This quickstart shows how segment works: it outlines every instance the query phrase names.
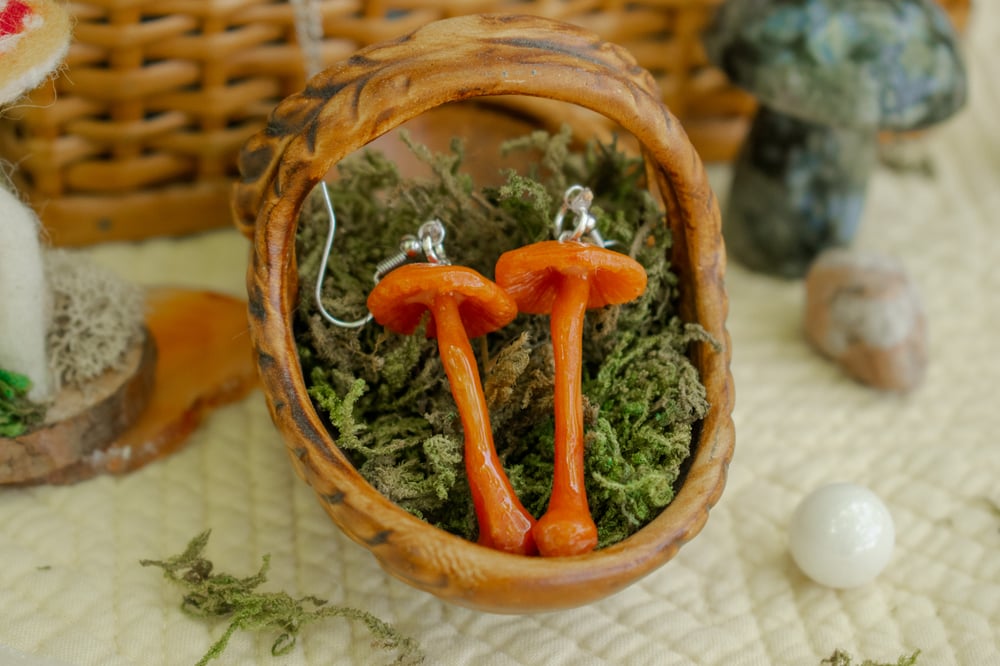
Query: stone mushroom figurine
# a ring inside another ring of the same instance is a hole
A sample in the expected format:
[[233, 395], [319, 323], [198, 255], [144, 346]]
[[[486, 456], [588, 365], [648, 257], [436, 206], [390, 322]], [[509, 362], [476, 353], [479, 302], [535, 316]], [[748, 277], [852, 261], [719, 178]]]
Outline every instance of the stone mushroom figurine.
[[787, 277], [802, 277], [817, 254], [830, 246], [845, 246], [853, 239], [863, 207], [867, 182], [876, 160], [878, 131], [907, 131], [928, 127], [953, 115], [966, 101], [966, 74], [955, 31], [943, 10], [932, 0], [728, 0], [704, 37], [709, 56], [737, 84], [756, 95], [761, 105], [734, 168], [732, 186], [722, 228], [732, 257], [754, 270]]
[[[46, 285], [43, 251], [39, 238], [39, 226], [35, 213], [0, 181], [0, 369], [31, 383], [26, 396], [35, 403], [51, 399], [55, 386], [50, 374], [46, 344], [52, 298]], [[67, 51], [71, 37], [69, 16], [61, 4], [48, 0], [0, 0], [0, 105], [8, 104], [43, 81], [59, 64]]]

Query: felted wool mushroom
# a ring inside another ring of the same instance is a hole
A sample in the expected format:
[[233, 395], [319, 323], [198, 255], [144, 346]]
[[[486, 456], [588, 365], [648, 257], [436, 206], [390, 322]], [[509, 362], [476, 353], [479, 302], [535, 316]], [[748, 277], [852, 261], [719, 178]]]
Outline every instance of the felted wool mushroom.
[[536, 543], [542, 556], [569, 556], [591, 551], [597, 544], [597, 529], [590, 513], [585, 489], [582, 377], [582, 335], [586, 310], [632, 301], [645, 291], [647, 277], [642, 265], [626, 255], [585, 242], [552, 240], [536, 243], [501, 254], [496, 266], [496, 282], [516, 301], [519, 311], [530, 314], [549, 314], [554, 360], [554, 399], [555, 451], [553, 488], [547, 509], [534, 529]]
[[[16, 390], [10, 380], [0, 408], [0, 422], [6, 420], [5, 437], [18, 437], [43, 430], [37, 426], [59, 421], [59, 436], [41, 437], [50, 443], [74, 438], [77, 431], [65, 424], [94, 407], [87, 400], [103, 400], [101, 391], [90, 384], [109, 370], [125, 368], [130, 350], [142, 336], [143, 298], [139, 288], [96, 266], [83, 257], [47, 248], [40, 239], [40, 224], [33, 210], [19, 199], [6, 180], [0, 184], [0, 373], [15, 380]], [[0, 0], [0, 104], [10, 104], [49, 75], [66, 53], [70, 39], [70, 19], [62, 3], [51, 0]], [[9, 461], [0, 483], [25, 480], [15, 475], [24, 471]], [[12, 409], [24, 410], [23, 399], [32, 405], [31, 417], [10, 422]], [[84, 388], [81, 401], [73, 398], [73, 390]], [[136, 391], [131, 397], [137, 402], [143, 392]]]
[[479, 526], [479, 544], [516, 554], [534, 554], [536, 550], [532, 532], [535, 521], [516, 496], [495, 450], [487, 406], [476, 361], [469, 340], [506, 326], [517, 314], [517, 306], [500, 287], [472, 269], [459, 266], [426, 263], [405, 265], [391, 271], [379, 281], [368, 297], [367, 306], [376, 321], [392, 331], [408, 335], [415, 331], [426, 313], [430, 313], [425, 334], [436, 339], [464, 432], [464, 462]]
[[721, 6], [713, 26], [704, 34], [708, 55], [735, 83], [755, 94], [761, 105], [735, 166], [723, 227], [726, 244], [733, 257], [755, 270], [787, 277], [802, 277], [817, 254], [829, 247], [848, 245], [856, 232], [865, 199], [866, 188], [876, 157], [879, 130], [912, 131], [941, 122], [961, 108], [966, 100], [966, 74], [955, 31], [944, 11], [932, 0], [730, 0]]
[[46, 346], [51, 300], [46, 286], [43, 260], [38, 238], [37, 217], [11, 192], [0, 186], [0, 368], [26, 377], [31, 382], [27, 396], [34, 401], [43, 401], [51, 395], [53, 383], [49, 373]]
[[[0, 183], [0, 369], [27, 377], [31, 384], [28, 397], [38, 403], [51, 397], [54, 385], [49, 372], [46, 345], [51, 300], [45, 279], [42, 248], [39, 239], [39, 225], [34, 212], [6, 188], [6, 183]], [[58, 64], [66, 53], [70, 38], [69, 17], [62, 5], [51, 0], [0, 0], [0, 105], [10, 103], [42, 81]]]
[[59, 64], [68, 50], [70, 38], [70, 19], [63, 5], [53, 0], [0, 0], [0, 100], [0, 104], [6, 104], [16, 99], [42, 82]]
[[[103, 472], [121, 474], [175, 451], [207, 411], [242, 396], [254, 385], [256, 374], [247, 349], [236, 343], [231, 326], [245, 326], [245, 303], [205, 292], [160, 289], [149, 298], [144, 290], [81, 256], [47, 248], [40, 239], [40, 221], [0, 174], [0, 484], [73, 483]], [[71, 22], [62, 0], [0, 0], [0, 105], [9, 104], [44, 80], [58, 65], [70, 46]], [[158, 395], [154, 409], [146, 409], [155, 389]], [[213, 317], [203, 316], [210, 306]], [[187, 344], [196, 337], [198, 346]]]

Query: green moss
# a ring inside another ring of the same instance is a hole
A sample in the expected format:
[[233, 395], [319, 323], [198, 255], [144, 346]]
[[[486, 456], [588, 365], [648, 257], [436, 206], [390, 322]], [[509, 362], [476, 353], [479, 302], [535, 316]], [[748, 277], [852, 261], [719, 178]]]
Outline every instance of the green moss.
[[220, 617], [229, 618], [230, 622], [223, 634], [196, 664], [202, 666], [221, 655], [233, 634], [239, 630], [280, 632], [272, 645], [272, 654], [276, 656], [285, 654], [292, 650], [302, 629], [310, 623], [329, 617], [339, 617], [362, 622], [371, 633], [374, 646], [398, 652], [395, 664], [402, 666], [423, 663], [425, 657], [414, 640], [401, 635], [391, 626], [370, 613], [356, 608], [327, 605], [327, 601], [311, 596], [295, 598], [284, 592], [261, 592], [257, 588], [266, 582], [270, 559], [265, 555], [259, 572], [246, 578], [230, 574], [215, 572], [213, 563], [202, 557], [211, 532], [206, 531], [193, 538], [182, 553], [163, 560], [141, 560], [141, 566], [154, 566], [163, 570], [164, 577], [183, 588], [185, 592], [181, 605], [183, 611], [193, 616], [209, 618]]
[[587, 469], [590, 476], [589, 500], [598, 522], [600, 545], [614, 543], [624, 538], [656, 516], [672, 499], [682, 465], [689, 455], [694, 423], [707, 412], [708, 405], [696, 371], [679, 349], [678, 342], [705, 338], [701, 330], [682, 326], [676, 319], [665, 330], [639, 337], [633, 332], [624, 332], [595, 378], [584, 383], [584, 391], [598, 407], [595, 427], [588, 439]]
[[842, 650], [838, 649], [829, 657], [821, 661], [821, 666], [914, 666], [921, 651], [916, 651], [908, 655], [902, 655], [894, 662], [878, 662], [867, 659], [856, 665], [851, 655]]
[[[602, 547], [624, 538], [649, 521], [671, 501], [690, 449], [694, 429], [707, 410], [704, 389], [685, 353], [693, 341], [707, 339], [700, 328], [682, 324], [676, 317], [677, 278], [667, 261], [671, 239], [664, 215], [644, 185], [644, 164], [609, 145], [591, 144], [574, 151], [568, 129], [556, 136], [539, 131], [505, 144], [504, 152], [529, 151], [535, 164], [527, 173], [505, 172], [501, 187], [477, 189], [462, 168], [463, 148], [457, 140], [446, 154], [437, 155], [405, 138], [412, 152], [430, 168], [430, 178], [406, 180], [384, 156], [371, 150], [344, 160], [330, 189], [339, 224], [331, 264], [323, 283], [324, 307], [344, 319], [363, 317], [376, 263], [394, 252], [400, 238], [435, 216], [447, 227], [446, 251], [452, 260], [491, 277], [500, 253], [550, 237], [553, 218], [566, 188], [574, 183], [590, 187], [596, 196], [592, 209], [602, 236], [643, 264], [649, 277], [646, 292], [632, 304], [588, 312], [584, 342], [584, 375], [588, 492]], [[296, 242], [302, 291], [295, 327], [303, 369], [314, 401], [340, 447], [373, 486], [406, 509], [436, 525], [470, 539], [476, 538], [476, 522], [463, 468], [461, 427], [435, 342], [420, 335], [396, 336], [373, 322], [357, 330], [333, 327], [320, 317], [312, 296], [327, 230], [327, 218], [316, 196], [304, 206]], [[547, 317], [521, 315], [503, 330], [472, 342], [480, 361], [497, 451], [522, 502], [536, 517], [545, 511], [551, 487], [553, 446], [553, 365]]]
[[29, 378], [21, 374], [0, 369], [0, 437], [16, 437], [25, 433], [44, 419], [45, 407], [31, 401], [26, 397], [32, 386]]

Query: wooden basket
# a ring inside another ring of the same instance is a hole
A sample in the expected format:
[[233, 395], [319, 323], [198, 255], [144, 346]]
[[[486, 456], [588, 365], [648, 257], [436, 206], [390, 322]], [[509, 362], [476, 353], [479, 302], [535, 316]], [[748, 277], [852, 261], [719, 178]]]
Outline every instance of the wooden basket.
[[[0, 117], [0, 156], [16, 165], [15, 182], [41, 216], [53, 243], [68, 245], [188, 232], [230, 224], [228, 199], [238, 146], [262, 126], [266, 115], [278, 101], [304, 84], [302, 57], [295, 42], [293, 8], [286, 0], [80, 0], [69, 5], [78, 21], [65, 72]], [[367, 45], [396, 37], [439, 18], [485, 12], [532, 14], [580, 25], [627, 49], [656, 79], [664, 102], [681, 121], [704, 160], [729, 160], [741, 141], [754, 106], [751, 96], [729, 85], [722, 73], [708, 64], [699, 38], [722, 0], [655, 0], [628, 3], [614, 0], [317, 0], [326, 37], [322, 49], [323, 62], [332, 63]], [[604, 118], [580, 110], [554, 120], [545, 101], [513, 98], [504, 102], [534, 118], [568, 122], [584, 135], [608, 130]], [[963, 20], [970, 0], [942, 0], [959, 20]]]
[[[335, 523], [372, 554], [387, 571], [414, 586], [460, 605], [501, 612], [532, 612], [576, 606], [607, 596], [662, 565], [702, 529], [710, 507], [720, 498], [733, 448], [731, 350], [725, 325], [727, 302], [723, 279], [725, 260], [718, 208], [700, 159], [677, 120], [662, 104], [653, 78], [626, 52], [577, 27], [531, 16], [463, 16], [429, 24], [404, 38], [369, 47], [311, 80], [309, 87], [279, 104], [265, 129], [247, 142], [240, 156], [241, 177], [233, 196], [238, 228], [254, 238], [248, 275], [250, 330], [271, 415], [283, 435], [290, 460]], [[673, 238], [669, 261], [677, 274], [681, 317], [704, 327], [723, 347], [715, 350], [706, 342], [692, 344], [691, 357], [705, 386], [711, 409], [696, 431], [689, 466], [672, 503], [646, 527], [619, 543], [588, 554], [561, 558], [525, 557], [483, 547], [425, 523], [382, 496], [358, 474], [326, 428], [308, 396], [292, 331], [293, 312], [299, 302], [295, 242], [299, 213], [307, 196], [341, 159], [403, 123], [443, 104], [494, 95], [541, 97], [590, 109], [634, 135], [642, 148], [651, 187], [662, 199]]]

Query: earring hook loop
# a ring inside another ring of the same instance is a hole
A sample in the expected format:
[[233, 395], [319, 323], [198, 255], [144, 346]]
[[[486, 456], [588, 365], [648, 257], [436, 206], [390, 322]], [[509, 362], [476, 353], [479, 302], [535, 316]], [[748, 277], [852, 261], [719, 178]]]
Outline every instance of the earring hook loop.
[[[401, 240], [398, 253], [377, 265], [373, 279], [376, 284], [390, 271], [423, 253], [429, 264], [449, 264], [443, 245], [445, 230], [443, 223], [436, 219], [422, 224], [416, 236], [408, 235]], [[322, 15], [317, 0], [293, 0], [296, 32], [302, 53], [305, 72], [308, 78], [322, 70], [322, 54], [321, 50], [323, 35]], [[322, 192], [329, 222], [327, 235], [314, 293], [316, 305], [321, 316], [330, 323], [343, 328], [361, 328], [373, 319], [370, 312], [363, 317], [353, 320], [344, 320], [334, 316], [324, 306], [322, 300], [322, 285], [326, 275], [336, 233], [336, 217], [328, 186], [324, 180], [318, 187]]]
[[[398, 253], [378, 263], [373, 275], [373, 281], [376, 285], [385, 275], [402, 265], [423, 255], [427, 263], [437, 265], [447, 265], [451, 263], [444, 250], [445, 228], [441, 220], [433, 219], [424, 223], [420, 226], [416, 235], [408, 234], [401, 238]], [[321, 316], [330, 323], [343, 328], [359, 328], [371, 321], [373, 317], [370, 312], [357, 320], [342, 320], [331, 314], [324, 306], [322, 300], [322, 288], [332, 251], [334, 238], [336, 233], [336, 216], [328, 188], [321, 187], [329, 220], [328, 232], [315, 285], [314, 296], [317, 308]]]
[[[610, 244], [605, 242], [598, 230], [596, 218], [589, 212], [593, 201], [593, 193], [591, 189], [582, 185], [576, 184], [569, 187], [564, 194], [563, 202], [555, 217], [553, 224], [554, 237], [561, 241], [575, 241], [580, 242], [585, 240], [601, 247], [606, 247]], [[576, 217], [576, 226], [571, 230], [564, 230], [563, 225], [565, 218], [570, 212]]]

